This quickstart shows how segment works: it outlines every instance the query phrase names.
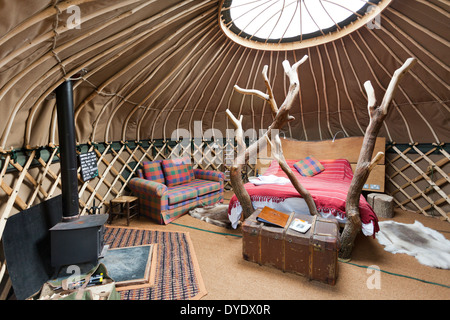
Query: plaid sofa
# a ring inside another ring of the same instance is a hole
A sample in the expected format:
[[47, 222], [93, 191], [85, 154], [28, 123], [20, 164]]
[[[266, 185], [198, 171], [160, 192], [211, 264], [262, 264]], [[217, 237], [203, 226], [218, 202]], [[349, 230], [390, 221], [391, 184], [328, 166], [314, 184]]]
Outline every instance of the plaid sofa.
[[142, 170], [138, 170], [138, 177], [132, 178], [129, 183], [129, 187], [139, 199], [140, 213], [161, 224], [167, 224], [196, 207], [208, 205], [223, 201], [224, 181], [224, 174], [221, 172], [197, 169], [193, 169], [188, 156], [184, 158], [146, 162], [142, 163]]

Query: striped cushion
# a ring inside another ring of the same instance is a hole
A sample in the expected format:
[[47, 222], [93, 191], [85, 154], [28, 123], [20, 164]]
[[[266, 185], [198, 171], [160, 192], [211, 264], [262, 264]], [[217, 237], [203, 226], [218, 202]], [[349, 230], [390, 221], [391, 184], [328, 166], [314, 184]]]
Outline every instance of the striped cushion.
[[324, 169], [323, 165], [316, 159], [311, 156], [309, 156], [304, 159], [300, 160], [293, 165], [302, 176], [310, 177], [315, 175], [323, 171]]
[[164, 176], [161, 166], [161, 161], [153, 161], [151, 162], [143, 162], [142, 167], [143, 165], [143, 169], [144, 177], [147, 180], [153, 181], [161, 183], [165, 183]]
[[169, 187], [174, 186], [191, 181], [191, 173], [189, 169], [190, 165], [184, 164], [179, 158], [174, 160], [163, 160], [161, 164], [164, 174], [165, 180], [165, 184]]

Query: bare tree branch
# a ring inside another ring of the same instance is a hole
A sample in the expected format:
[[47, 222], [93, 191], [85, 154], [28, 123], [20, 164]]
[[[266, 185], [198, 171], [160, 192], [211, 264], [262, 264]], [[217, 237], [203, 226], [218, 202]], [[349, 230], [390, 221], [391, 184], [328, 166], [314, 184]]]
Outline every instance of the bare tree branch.
[[[234, 86], [235, 90], [243, 94], [251, 95], [255, 95], [266, 101], [270, 104], [272, 110], [275, 115], [275, 119], [269, 127], [265, 135], [248, 147], [242, 154], [238, 154], [230, 171], [230, 178], [233, 189], [243, 209], [242, 213], [244, 218], [248, 217], [253, 213], [254, 209], [247, 191], [245, 190], [241, 174], [242, 168], [251, 153], [257, 150], [258, 145], [263, 145], [262, 141], [267, 138], [270, 139], [272, 134], [272, 130], [277, 130], [281, 128], [290, 121], [294, 120], [293, 116], [289, 115], [289, 111], [293, 103], [294, 99], [298, 96], [299, 84], [299, 80], [297, 72], [298, 67], [309, 57], [305, 55], [301, 60], [297, 62], [291, 67], [287, 60], [283, 62], [283, 66], [285, 73], [289, 79], [290, 83], [289, 90], [281, 107], [278, 109], [267, 75], [268, 66], [264, 66], [262, 73], [268, 94], [262, 93], [261, 91], [253, 89], [243, 89], [236, 85]], [[242, 115], [239, 122], [229, 110], [226, 110], [227, 114], [237, 129], [236, 137], [238, 146], [244, 144], [242, 129]], [[242, 138], [237, 136], [242, 135]]]
[[235, 85], [234, 88], [237, 92], [248, 95], [254, 95], [259, 97], [264, 100], [268, 102], [270, 102], [270, 96], [258, 90], [252, 89], [245, 89], [241, 88], [237, 85]]
[[274, 144], [266, 135], [266, 140], [271, 146], [272, 154], [279, 164], [281, 168], [285, 173], [293, 185], [296, 190], [302, 197], [305, 201], [307, 205], [311, 215], [318, 215], [317, 208], [313, 199], [311, 195], [307, 189], [302, 186], [289, 166], [286, 161], [283, 154], [281, 141], [278, 134], [273, 136]]
[[384, 97], [381, 103], [380, 108], [383, 114], [386, 115], [388, 111], [388, 106], [389, 106], [400, 81], [409, 69], [417, 62], [417, 58], [410, 58], [406, 60], [406, 61], [403, 65], [403, 66], [396, 70], [385, 93]]
[[264, 80], [268, 93], [268, 97], [269, 97], [268, 101], [271, 107], [273, 113], [276, 114], [278, 113], [278, 109], [277, 104], [274, 98], [273, 91], [268, 79], [267, 73], [268, 67], [266, 64], [263, 69], [262, 73]]
[[347, 194], [346, 205], [346, 215], [348, 220], [341, 235], [341, 246], [339, 254], [340, 259], [346, 260], [350, 259], [351, 252], [353, 248], [355, 238], [361, 230], [361, 223], [359, 209], [359, 202], [362, 189], [371, 171], [384, 155], [379, 153], [371, 160], [371, 159], [379, 131], [387, 115], [389, 105], [392, 100], [395, 91], [399, 84], [399, 81], [403, 76], [416, 62], [416, 58], [408, 58], [401, 68], [395, 71], [381, 104], [379, 107], [375, 107], [376, 100], [373, 88], [369, 81], [365, 82], [364, 86], [368, 96], [368, 105], [370, 121], [365, 133], [363, 142], [355, 171]]
[[376, 105], [376, 101], [375, 92], [372, 85], [370, 81], [366, 81], [364, 84], [365, 89], [368, 97], [368, 105], [369, 115], [372, 111], [372, 110]]

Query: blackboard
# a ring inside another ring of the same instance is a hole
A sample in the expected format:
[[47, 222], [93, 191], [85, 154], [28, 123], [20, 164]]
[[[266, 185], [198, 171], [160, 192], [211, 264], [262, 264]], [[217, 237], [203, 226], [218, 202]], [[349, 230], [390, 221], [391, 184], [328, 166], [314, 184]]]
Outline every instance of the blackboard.
[[98, 176], [98, 172], [97, 161], [96, 155], [94, 151], [89, 152], [78, 155], [81, 169], [81, 176], [83, 181], [87, 181], [94, 178]]
[[39, 291], [44, 283], [53, 278], [55, 271], [51, 264], [51, 237], [49, 229], [61, 222], [62, 216], [62, 196], [58, 195], [11, 216], [7, 219], [2, 238], [4, 255], [6, 259], [8, 272], [14, 291], [15, 296], [19, 300], [24, 300]]

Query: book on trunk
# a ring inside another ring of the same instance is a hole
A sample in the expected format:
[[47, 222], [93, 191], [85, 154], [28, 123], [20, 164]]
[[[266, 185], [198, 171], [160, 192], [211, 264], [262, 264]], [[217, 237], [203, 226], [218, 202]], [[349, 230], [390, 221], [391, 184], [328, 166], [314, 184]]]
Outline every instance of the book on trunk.
[[286, 225], [290, 216], [290, 215], [273, 209], [269, 207], [265, 206], [257, 216], [257, 220], [264, 223], [276, 226], [283, 228], [287, 226]]

